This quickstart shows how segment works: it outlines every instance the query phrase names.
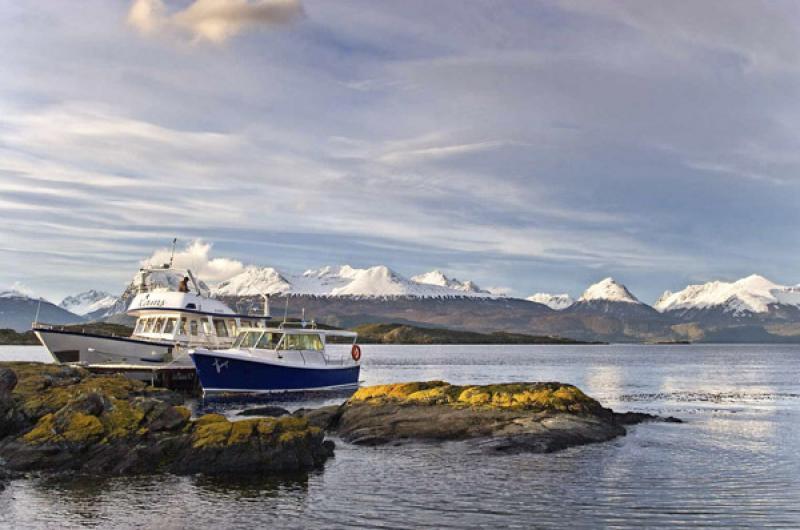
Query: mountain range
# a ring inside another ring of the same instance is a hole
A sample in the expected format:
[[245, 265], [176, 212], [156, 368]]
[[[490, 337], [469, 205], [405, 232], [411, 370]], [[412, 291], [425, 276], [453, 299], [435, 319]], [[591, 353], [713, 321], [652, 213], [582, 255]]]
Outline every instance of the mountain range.
[[[590, 286], [577, 298], [564, 294], [537, 293], [525, 299], [505, 297], [481, 288], [471, 281], [461, 281], [436, 270], [407, 278], [384, 266], [357, 268], [344, 265], [289, 273], [270, 267], [248, 267], [238, 275], [210, 287], [201, 282], [201, 289], [239, 311], [257, 310], [263, 305], [261, 294], [271, 294], [274, 311], [288, 302], [290, 316], [298, 316], [302, 309], [322, 323], [350, 327], [365, 323], [396, 322], [422, 326], [432, 325], [479, 332], [503, 331], [568, 337], [581, 340], [630, 341], [669, 341], [800, 342], [800, 286], [782, 286], [755, 274], [734, 282], [714, 281], [687, 287], [677, 292], [666, 291], [653, 306], [643, 303], [624, 285], [611, 278], [606, 278]], [[40, 320], [61, 323], [93, 320], [126, 321], [125, 311], [134, 293], [133, 282], [118, 298], [95, 289], [67, 297], [57, 306], [48, 302], [41, 302]], [[29, 307], [39, 306], [39, 302], [20, 293], [0, 295], [0, 326], [27, 330], [33, 317]], [[181, 278], [166, 273], [152, 280], [158, 284], [174, 289]]]
[[407, 279], [385, 266], [377, 266], [361, 269], [345, 265], [336, 267], [326, 267], [308, 270], [299, 275], [282, 272], [270, 267], [249, 267], [239, 274], [219, 284], [212, 292], [215, 296], [254, 296], [263, 294], [278, 295], [296, 295], [342, 297], [397, 297], [402, 296], [424, 298], [491, 297], [491, 293], [481, 289], [471, 281], [462, 282], [456, 279], [447, 277], [440, 271], [436, 270]]

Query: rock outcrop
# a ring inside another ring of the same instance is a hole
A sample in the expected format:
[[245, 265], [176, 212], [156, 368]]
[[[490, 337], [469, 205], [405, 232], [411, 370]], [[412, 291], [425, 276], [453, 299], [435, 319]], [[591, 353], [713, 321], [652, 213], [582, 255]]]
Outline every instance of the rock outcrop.
[[476, 386], [458, 386], [439, 381], [379, 385], [359, 389], [345, 405], [303, 412], [310, 422], [337, 433], [346, 441], [357, 444], [373, 445], [411, 441], [435, 441], [468, 440], [487, 450], [505, 452], [550, 452], [573, 446], [609, 440], [626, 433], [625, 426], [644, 421], [661, 419], [647, 414], [618, 414], [604, 407], [574, 386], [557, 383], [522, 383]]
[[208, 414], [193, 420], [180, 395], [148, 386], [121, 376], [95, 376], [78, 367], [27, 363], [4, 363], [0, 368], [0, 460], [9, 471], [45, 470], [113, 474], [162, 472], [211, 474], [289, 472], [311, 469], [322, 464], [332, 453], [332, 443], [324, 441], [324, 431], [299, 417], [257, 418], [231, 422], [219, 414]]

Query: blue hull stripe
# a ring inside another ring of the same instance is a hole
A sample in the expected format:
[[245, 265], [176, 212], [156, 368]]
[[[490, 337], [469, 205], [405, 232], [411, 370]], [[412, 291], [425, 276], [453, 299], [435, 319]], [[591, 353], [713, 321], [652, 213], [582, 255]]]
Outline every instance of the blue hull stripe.
[[274, 392], [336, 387], [357, 384], [360, 370], [360, 365], [331, 369], [303, 368], [262, 363], [196, 352], [190, 355], [196, 367], [200, 382], [204, 389], [211, 389], [218, 392]]

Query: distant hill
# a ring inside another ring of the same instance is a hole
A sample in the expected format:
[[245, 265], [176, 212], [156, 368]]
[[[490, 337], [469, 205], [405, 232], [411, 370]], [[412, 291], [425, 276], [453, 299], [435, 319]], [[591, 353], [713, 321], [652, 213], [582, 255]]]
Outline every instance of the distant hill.
[[54, 324], [67, 324], [85, 321], [83, 317], [70, 312], [48, 301], [36, 299], [15, 291], [0, 292], [0, 328], [12, 329], [21, 332], [31, 329], [31, 325], [39, 310], [38, 321]]
[[564, 338], [544, 336], [535, 336], [515, 333], [497, 332], [488, 334], [439, 328], [428, 328], [395, 323], [389, 324], [366, 324], [353, 328], [359, 335], [358, 342], [367, 344], [371, 343], [384, 344], [528, 344], [578, 344], [582, 342]]

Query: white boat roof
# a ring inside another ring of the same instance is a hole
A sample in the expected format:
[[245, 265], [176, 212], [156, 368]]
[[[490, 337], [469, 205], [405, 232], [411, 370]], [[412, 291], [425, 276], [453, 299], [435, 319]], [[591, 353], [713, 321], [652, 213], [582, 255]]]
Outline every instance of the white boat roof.
[[137, 316], [142, 312], [150, 310], [166, 310], [198, 312], [208, 314], [217, 314], [227, 316], [245, 316], [249, 318], [260, 318], [256, 315], [238, 315], [221, 301], [210, 298], [199, 296], [194, 293], [177, 292], [164, 290], [137, 294], [131, 302], [127, 312], [130, 316]]
[[314, 328], [275, 327], [266, 327], [268, 328], [244, 329], [239, 331], [239, 333], [260, 333], [265, 332], [300, 335], [301, 334], [322, 334], [328, 336], [357, 337], [358, 333], [357, 332], [342, 330], [330, 330]]

